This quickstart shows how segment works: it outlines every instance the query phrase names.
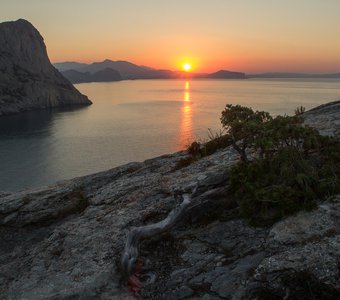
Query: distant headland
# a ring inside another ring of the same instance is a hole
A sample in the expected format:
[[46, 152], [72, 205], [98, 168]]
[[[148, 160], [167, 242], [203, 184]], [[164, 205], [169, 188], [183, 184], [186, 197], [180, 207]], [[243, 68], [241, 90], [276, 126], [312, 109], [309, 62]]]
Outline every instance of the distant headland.
[[297, 73], [278, 72], [251, 74], [247, 74], [244, 72], [240, 72], [225, 70], [220, 70], [213, 73], [200, 73], [180, 71], [175, 71], [163, 69], [155, 69], [150, 67], [138, 65], [130, 62], [121, 60], [115, 61], [106, 58], [104, 61], [96, 62], [89, 64], [77, 62], [66, 62], [54, 63], [54, 66], [69, 80], [73, 83], [98, 82], [141, 79], [187, 79], [191, 78], [214, 79], [238, 79], [261, 78], [266, 79], [277, 78], [281, 79], [296, 78], [340, 78], [340, 73], [327, 73], [319, 74]]
[[54, 66], [68, 79], [73, 83], [93, 82], [100, 81], [116, 81], [123, 80], [146, 79], [167, 79], [190, 78], [197, 78], [242, 79], [247, 79], [246, 73], [223, 70], [213, 73], [196, 73], [181, 71], [176, 71], [161, 69], [155, 69], [150, 67], [137, 65], [127, 61], [114, 61], [107, 59], [101, 62], [95, 62], [91, 64], [88, 64], [76, 62], [69, 62], [55, 63]]

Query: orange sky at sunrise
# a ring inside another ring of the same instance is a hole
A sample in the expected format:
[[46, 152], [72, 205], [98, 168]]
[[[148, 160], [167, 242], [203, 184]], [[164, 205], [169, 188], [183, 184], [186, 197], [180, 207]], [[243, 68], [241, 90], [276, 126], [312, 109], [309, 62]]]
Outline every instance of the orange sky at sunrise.
[[130, 61], [134, 63], [161, 69], [181, 70], [184, 63], [190, 62], [193, 72], [211, 72], [221, 69], [248, 72], [286, 71], [297, 72], [340, 72], [340, 1], [302, 0], [273, 1], [261, 0], [245, 0], [241, 1], [221, 0], [200, 1], [188, 0], [184, 1], [174, 0], [170, 2], [152, 0], [138, 1], [131, 0], [119, 1], [62, 0], [56, 1], [37, 0], [31, 1], [3, 0], [0, 13], [1, 21], [23, 18], [29, 20], [42, 34], [47, 45], [49, 56], [52, 62], [76, 61], [89, 63], [106, 59]]

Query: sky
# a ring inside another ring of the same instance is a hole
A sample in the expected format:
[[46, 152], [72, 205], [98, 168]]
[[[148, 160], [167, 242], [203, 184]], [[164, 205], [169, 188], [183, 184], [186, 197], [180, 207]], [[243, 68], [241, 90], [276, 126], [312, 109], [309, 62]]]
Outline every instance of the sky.
[[190, 62], [194, 72], [211, 72], [223, 69], [250, 73], [278, 71], [283, 72], [340, 72], [340, 1], [333, 0], [184, 0], [10, 0], [0, 0], [0, 21], [9, 21], [23, 18], [29, 21], [37, 28], [44, 38], [51, 62], [76, 61], [89, 63], [106, 59], [130, 61], [137, 64], [156, 68], [176, 70], [181, 68], [184, 62]]

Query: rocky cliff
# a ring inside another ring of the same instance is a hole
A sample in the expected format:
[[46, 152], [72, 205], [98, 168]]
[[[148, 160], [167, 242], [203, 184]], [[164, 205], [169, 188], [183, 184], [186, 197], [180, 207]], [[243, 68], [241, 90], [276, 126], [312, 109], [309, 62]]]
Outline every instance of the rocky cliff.
[[87, 105], [92, 104], [90, 100], [75, 89], [72, 84], [61, 75], [50, 63], [42, 36], [28, 21], [20, 19], [14, 22], [8, 22], [0, 23], [0, 115], [15, 113], [27, 110], [56, 107], [75, 105]]
[[[340, 293], [339, 279], [340, 245], [340, 196], [334, 197], [312, 212], [301, 212], [266, 228], [254, 228], [238, 217], [238, 207], [225, 189], [228, 184], [229, 170], [237, 159], [237, 154], [229, 147], [182, 168], [177, 167], [179, 160], [189, 156], [185, 151], [137, 163], [132, 163], [104, 172], [59, 183], [50, 187], [10, 194], [0, 194], [0, 299], [132, 299], [138, 295], [144, 299], [339, 299]], [[121, 265], [121, 258], [127, 238], [132, 229], [156, 223], [166, 218], [188, 193], [209, 201], [205, 205], [191, 209], [177, 224], [166, 232], [143, 241], [139, 248], [139, 255], [132, 274], [126, 274]], [[320, 128], [322, 133], [339, 136], [340, 122], [339, 101], [306, 113], [307, 121], [312, 125]]]

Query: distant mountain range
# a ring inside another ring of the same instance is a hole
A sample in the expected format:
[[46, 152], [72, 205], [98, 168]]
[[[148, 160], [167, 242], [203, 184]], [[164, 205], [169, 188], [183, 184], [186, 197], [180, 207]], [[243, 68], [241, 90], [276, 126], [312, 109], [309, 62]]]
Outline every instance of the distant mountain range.
[[340, 73], [320, 74], [288, 73], [271, 73], [251, 74], [247, 75], [242, 72], [237, 72], [222, 70], [212, 73], [189, 73], [181, 71], [176, 71], [156, 69], [145, 66], [141, 66], [125, 61], [113, 61], [107, 59], [101, 62], [95, 62], [91, 64], [88, 64], [76, 62], [69, 62], [55, 63], [54, 66], [68, 79], [73, 83], [92, 82], [98, 82], [113, 81], [137, 79], [164, 79], [187, 78], [200, 78], [223, 79], [236, 79], [259, 78], [340, 78]]
[[[183, 76], [182, 72], [175, 72], [168, 70], [159, 70], [144, 66], [139, 66], [135, 64], [125, 61], [119, 61], [105, 60], [101, 62], [96, 62], [91, 64], [87, 64], [75, 62], [71, 62], [57, 63], [53, 65], [67, 78], [73, 83], [95, 81], [112, 81], [116, 80], [139, 79], [147, 79], [170, 78], [175, 78]], [[108, 74], [109, 70], [113, 70], [119, 74], [115, 79], [110, 80], [110, 76], [104, 78], [98, 79], [98, 72], [105, 70]]]
[[55, 63], [54, 66], [68, 79], [73, 83], [106, 81], [113, 81], [135, 79], [164, 79], [187, 78], [214, 78], [237, 79], [246, 79], [246, 75], [244, 73], [221, 70], [215, 73], [210, 74], [202, 73], [189, 73], [182, 71], [176, 71], [155, 69], [145, 66], [141, 66], [125, 61], [119, 61], [105, 60], [103, 61], [90, 64], [71, 62]]
[[94, 73], [86, 72], [80, 72], [73, 69], [71, 69], [61, 72], [67, 79], [73, 83], [97, 82], [103, 82], [118, 81], [122, 80], [122, 78], [119, 72], [113, 69], [109, 68], [105, 68]]

